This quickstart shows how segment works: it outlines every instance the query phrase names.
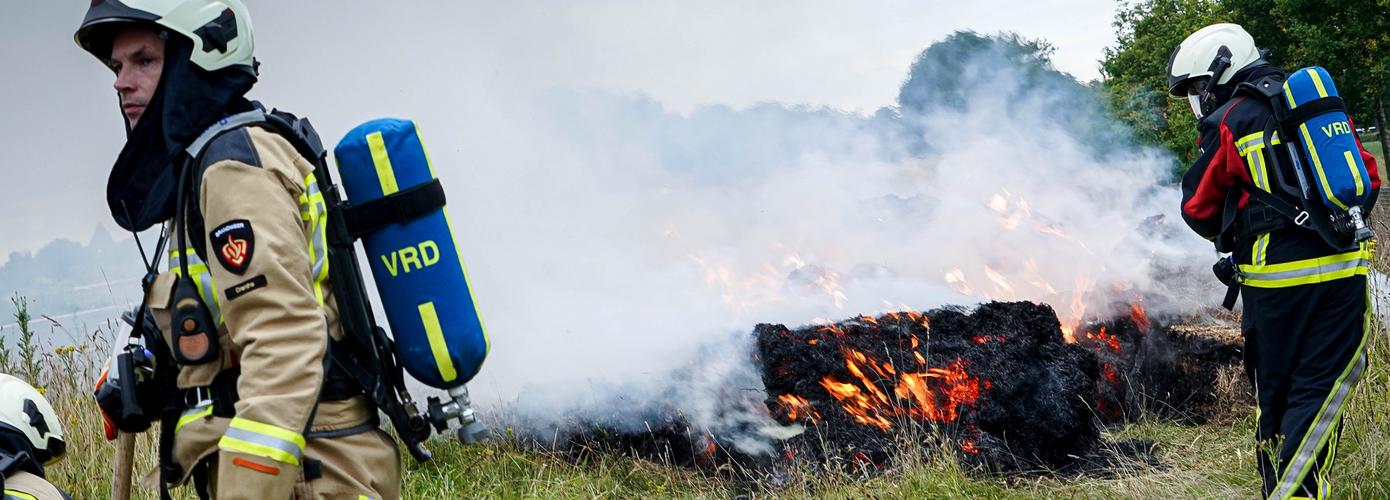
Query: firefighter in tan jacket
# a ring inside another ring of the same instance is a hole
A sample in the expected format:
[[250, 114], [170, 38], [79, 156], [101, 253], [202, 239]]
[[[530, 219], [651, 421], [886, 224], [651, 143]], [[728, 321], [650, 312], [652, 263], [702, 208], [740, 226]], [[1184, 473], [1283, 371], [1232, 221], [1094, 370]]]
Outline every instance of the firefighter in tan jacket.
[[[129, 134], [108, 183], [108, 201], [118, 225], [135, 232], [164, 222], [171, 246], [169, 270], [157, 276], [144, 301], [179, 360], [178, 384], [181, 414], [163, 416], [162, 431], [174, 433], [172, 451], [151, 480], [171, 486], [189, 482], [219, 498], [399, 498], [401, 466], [395, 443], [378, 428], [377, 411], [356, 387], [325, 367], [330, 336], [342, 338], [327, 270], [324, 202], [313, 177], [313, 164], [298, 153], [287, 139], [261, 126], [225, 127], [227, 117], [260, 108], [243, 97], [256, 79], [251, 28], [246, 10], [239, 0], [95, 0], [76, 36], [78, 43], [112, 68]], [[186, 334], [198, 330], [198, 322], [175, 311], [190, 303], [175, 284], [185, 271], [216, 330], [203, 336]], [[178, 207], [180, 189], [191, 197]], [[177, 213], [184, 221], [170, 225]]]

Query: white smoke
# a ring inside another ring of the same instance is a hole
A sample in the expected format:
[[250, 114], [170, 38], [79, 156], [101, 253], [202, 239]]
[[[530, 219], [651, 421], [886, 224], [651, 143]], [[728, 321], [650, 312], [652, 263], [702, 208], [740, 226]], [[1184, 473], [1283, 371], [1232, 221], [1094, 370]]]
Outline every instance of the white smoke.
[[[1178, 214], [1179, 193], [1167, 175], [1175, 160], [1162, 152], [1116, 141], [1115, 124], [1102, 117], [1089, 118], [1107, 133], [1092, 135], [1064, 119], [1069, 101], [1029, 82], [1027, 71], [999, 67], [999, 54], [987, 53], [961, 64], [989, 86], [960, 104], [917, 113], [889, 106], [873, 117], [769, 103], [740, 111], [712, 106], [682, 117], [645, 98], [570, 89], [500, 100], [470, 120], [491, 120], [468, 151], [434, 151], [450, 196], [477, 298], [492, 336], [493, 351], [481, 375], [470, 385], [478, 402], [503, 404], [514, 421], [549, 430], [567, 417], [596, 418], [627, 414], [636, 420], [652, 408], [679, 406], [698, 428], [749, 430], [744, 450], [758, 450], [758, 433], [777, 430], [755, 406], [732, 412], [730, 406], [762, 401], [761, 384], [751, 361], [751, 328], [758, 322], [802, 324], [904, 308], [919, 310], [991, 299], [1048, 301], [1065, 317], [1082, 291], [1088, 310], [1105, 305], [1109, 291], [1164, 297], [1171, 313], [1217, 301], [1203, 275], [1213, 255], [1209, 244], [1186, 231]], [[432, 135], [429, 123], [420, 124], [427, 144], [451, 139]], [[1174, 286], [1202, 282], [1205, 294]], [[1161, 215], [1162, 225], [1144, 224]]]

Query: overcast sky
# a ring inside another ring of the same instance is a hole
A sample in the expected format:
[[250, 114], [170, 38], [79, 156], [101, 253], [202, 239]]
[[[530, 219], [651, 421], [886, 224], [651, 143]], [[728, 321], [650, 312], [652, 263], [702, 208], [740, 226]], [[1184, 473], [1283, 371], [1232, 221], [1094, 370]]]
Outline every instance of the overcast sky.
[[[955, 30], [969, 29], [987, 33], [1009, 30], [1056, 45], [1055, 65], [1083, 81], [1098, 78], [1097, 63], [1113, 36], [1114, 1], [1057, 0], [1028, 2], [864, 1], [583, 1], [417, 1], [407, 2], [250, 0], [263, 76], [251, 97], [313, 118], [329, 144], [358, 122], [382, 115], [408, 116], [426, 123], [448, 123], [460, 133], [486, 133], [486, 124], [469, 124], [470, 110], [498, 99], [558, 87], [594, 88], [614, 93], [647, 95], [678, 113], [715, 103], [739, 108], [765, 101], [822, 106], [865, 113], [891, 104], [915, 54]], [[0, 143], [7, 149], [0, 167], [0, 263], [14, 250], [32, 250], [59, 236], [85, 241], [99, 222], [112, 229], [103, 198], [107, 172], [124, 138], [110, 73], [73, 43], [71, 36], [89, 2], [0, 0], [0, 69]], [[451, 147], [434, 142], [445, 157]]]

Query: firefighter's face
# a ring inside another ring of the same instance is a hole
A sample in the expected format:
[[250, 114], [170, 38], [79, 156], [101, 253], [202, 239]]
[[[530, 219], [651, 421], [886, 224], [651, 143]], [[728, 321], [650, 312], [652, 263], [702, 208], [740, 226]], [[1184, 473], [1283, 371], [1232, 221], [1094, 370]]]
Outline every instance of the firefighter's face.
[[114, 87], [120, 98], [121, 109], [133, 130], [145, 111], [160, 81], [164, 62], [165, 42], [153, 28], [133, 26], [117, 33], [113, 38], [111, 54], [108, 65], [116, 75]]

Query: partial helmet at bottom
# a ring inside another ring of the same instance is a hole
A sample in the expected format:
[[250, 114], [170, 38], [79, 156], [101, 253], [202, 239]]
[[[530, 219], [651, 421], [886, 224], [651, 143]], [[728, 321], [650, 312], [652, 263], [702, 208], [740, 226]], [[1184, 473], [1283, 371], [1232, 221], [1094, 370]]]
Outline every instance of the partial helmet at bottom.
[[62, 457], [66, 447], [62, 425], [50, 403], [33, 387], [19, 378], [6, 374], [0, 374], [0, 434], [9, 433], [23, 438], [32, 448], [35, 455], [33, 459], [45, 464], [54, 462]]

